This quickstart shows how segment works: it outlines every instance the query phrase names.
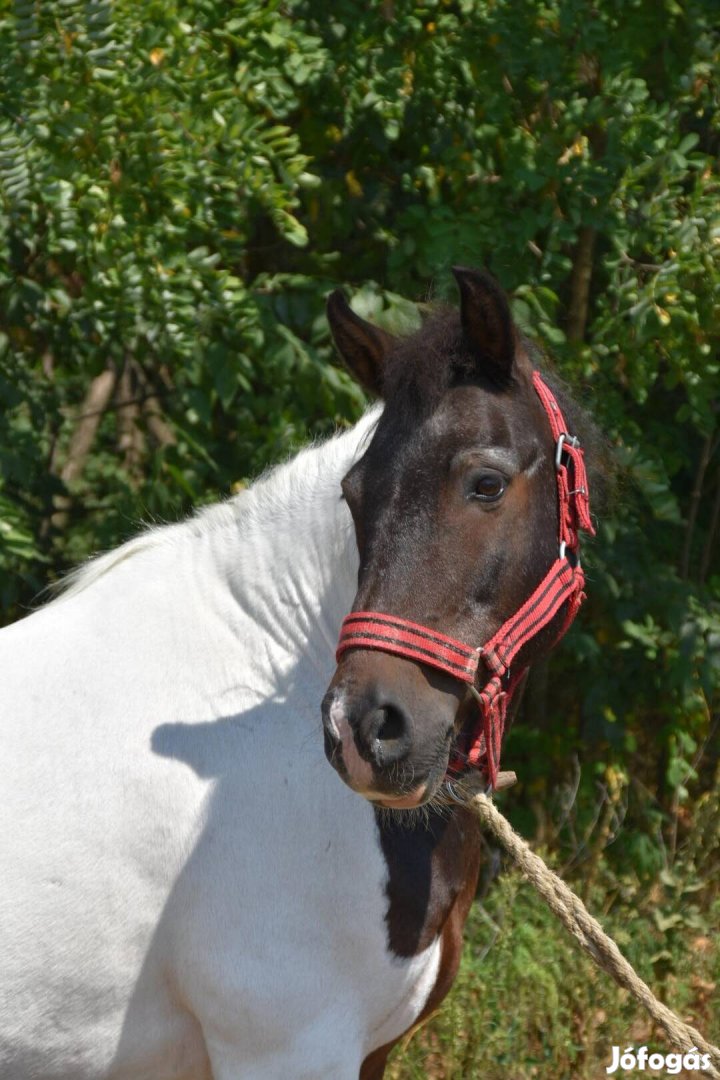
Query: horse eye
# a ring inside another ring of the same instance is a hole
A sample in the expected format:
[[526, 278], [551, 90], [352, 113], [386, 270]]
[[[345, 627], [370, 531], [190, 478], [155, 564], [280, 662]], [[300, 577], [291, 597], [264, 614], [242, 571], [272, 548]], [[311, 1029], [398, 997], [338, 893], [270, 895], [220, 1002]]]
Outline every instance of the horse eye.
[[472, 479], [470, 497], [485, 502], [493, 502], [498, 500], [504, 493], [506, 485], [504, 477], [500, 473], [492, 471], [485, 471]]

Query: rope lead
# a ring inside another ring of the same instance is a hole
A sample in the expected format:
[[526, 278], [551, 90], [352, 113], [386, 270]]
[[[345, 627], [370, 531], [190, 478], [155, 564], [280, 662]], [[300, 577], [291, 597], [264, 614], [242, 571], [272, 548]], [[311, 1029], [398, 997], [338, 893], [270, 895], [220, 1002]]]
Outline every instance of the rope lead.
[[629, 991], [667, 1035], [671, 1044], [686, 1053], [696, 1050], [710, 1058], [711, 1066], [699, 1070], [703, 1075], [720, 1080], [720, 1049], [705, 1039], [696, 1029], [682, 1021], [674, 1012], [656, 998], [648, 986], [637, 974], [616, 945], [569, 887], [559, 878], [513, 829], [488, 796], [483, 793], [472, 794], [468, 790], [465, 805], [475, 811], [483, 828], [489, 831], [513, 858], [521, 871], [595, 964], [610, 975], [620, 987]]

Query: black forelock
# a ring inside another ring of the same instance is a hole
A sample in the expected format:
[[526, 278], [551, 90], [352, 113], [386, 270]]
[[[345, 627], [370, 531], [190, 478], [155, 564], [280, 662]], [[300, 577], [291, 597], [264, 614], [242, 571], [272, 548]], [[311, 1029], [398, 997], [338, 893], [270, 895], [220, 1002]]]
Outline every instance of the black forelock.
[[383, 381], [383, 397], [388, 404], [407, 408], [412, 412], [426, 415], [433, 411], [448, 389], [461, 381], [470, 381], [478, 365], [464, 341], [459, 313], [451, 307], [436, 307], [419, 330], [399, 341], [387, 359]]

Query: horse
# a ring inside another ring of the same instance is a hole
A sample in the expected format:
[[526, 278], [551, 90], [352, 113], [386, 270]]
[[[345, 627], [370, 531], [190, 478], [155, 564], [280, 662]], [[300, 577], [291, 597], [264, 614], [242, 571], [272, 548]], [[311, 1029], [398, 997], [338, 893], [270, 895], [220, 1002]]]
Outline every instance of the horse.
[[[402, 341], [359, 318], [339, 292], [328, 301], [328, 320], [341, 357], [365, 389], [381, 398], [354, 427], [306, 449], [238, 495], [179, 524], [155, 527], [72, 573], [58, 597], [0, 633], [0, 689], [3, 753], [0, 855], [0, 1075], [15, 1080], [324, 1080], [381, 1080], [391, 1047], [442, 1002], [458, 970], [463, 926], [479, 879], [481, 840], [472, 812], [451, 797], [468, 768], [496, 779], [502, 733], [497, 700], [518, 707], [517, 675], [551, 649], [581, 598], [576, 545], [558, 549], [559, 471], [567, 460], [541, 397], [532, 346], [515, 326], [503, 290], [484, 272], [456, 267], [461, 310], [442, 309]], [[476, 649], [522, 611], [559, 562], [573, 589], [558, 592], [533, 631], [511, 641], [512, 669], [484, 671], [493, 653]], [[573, 405], [556, 390], [556, 411], [569, 416]], [[561, 435], [579, 463], [578, 443], [564, 430]], [[496, 687], [489, 708], [477, 712], [489, 685]]]

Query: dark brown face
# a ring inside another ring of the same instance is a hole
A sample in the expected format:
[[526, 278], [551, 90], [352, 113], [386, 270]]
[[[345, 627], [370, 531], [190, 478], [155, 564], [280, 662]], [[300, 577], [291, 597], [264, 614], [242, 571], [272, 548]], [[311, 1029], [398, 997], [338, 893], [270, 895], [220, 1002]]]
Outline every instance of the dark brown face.
[[[443, 332], [448, 354], [436, 360], [437, 385], [422, 367], [423, 334], [400, 350], [370, 327], [370, 347], [365, 342], [363, 374], [373, 370], [386, 391], [387, 403], [367, 451], [343, 481], [343, 492], [353, 517], [360, 559], [359, 586], [352, 609], [392, 614], [480, 647], [531, 593], [556, 557], [557, 514], [552, 440], [547, 421], [531, 383], [530, 366], [513, 329], [505, 299], [493, 283], [471, 271], [457, 271], [464, 308], [453, 333]], [[432, 796], [444, 777], [453, 737], [475, 707], [464, 684], [428, 666], [379, 651], [357, 648], [343, 654], [322, 706], [328, 758], [351, 787], [371, 799], [393, 807], [417, 806]], [[329, 313], [337, 343], [350, 361], [360, 349], [365, 326], [336, 299]], [[425, 392], [413, 380], [412, 362], [418, 365], [417, 379]]]

